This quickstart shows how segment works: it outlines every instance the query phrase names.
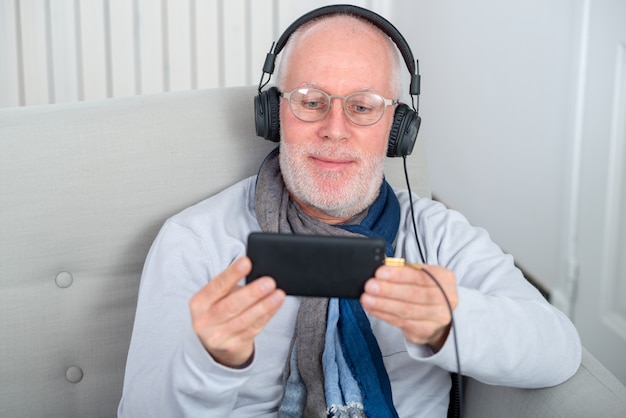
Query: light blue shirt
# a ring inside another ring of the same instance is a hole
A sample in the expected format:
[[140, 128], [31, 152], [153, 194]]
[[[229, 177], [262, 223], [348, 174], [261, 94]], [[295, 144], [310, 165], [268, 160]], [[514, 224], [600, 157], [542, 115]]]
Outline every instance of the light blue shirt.
[[[216, 363], [203, 347], [192, 328], [188, 304], [191, 297], [213, 277], [246, 252], [245, 244], [249, 233], [260, 230], [254, 210], [255, 177], [251, 177], [167, 220], [155, 241], [147, 258], [141, 281], [137, 310], [126, 369], [123, 394], [117, 414], [122, 417], [163, 416], [275, 417], [283, 395], [282, 379], [299, 305], [298, 297], [288, 297], [280, 310], [256, 339], [254, 361], [245, 369], [232, 369]], [[460, 214], [434, 201], [413, 196], [418, 230], [428, 264], [442, 265], [456, 273], [459, 299], [454, 315], [463, 374], [489, 384], [531, 388], [557, 385], [572, 376], [580, 365], [581, 347], [577, 332], [567, 317], [547, 302], [514, 265], [512, 257], [503, 253], [482, 229], [474, 227]], [[394, 403], [400, 417], [446, 417], [450, 385], [449, 372], [457, 368], [452, 333], [440, 352], [406, 341], [399, 329], [375, 318], [370, 318], [391, 381]], [[420, 262], [409, 211], [408, 192], [398, 189], [397, 194], [402, 210], [395, 255], [411, 262]]]

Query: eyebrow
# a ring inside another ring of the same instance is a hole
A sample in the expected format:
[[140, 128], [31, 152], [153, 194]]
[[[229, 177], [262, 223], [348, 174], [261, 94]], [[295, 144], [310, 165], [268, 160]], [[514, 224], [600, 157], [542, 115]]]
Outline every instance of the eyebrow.
[[[295, 88], [312, 88], [320, 90], [326, 92], [327, 94], [331, 94], [329, 92], [322, 88], [319, 84], [315, 82], [310, 81], [308, 82], [304, 82], [300, 85]], [[363, 87], [352, 91], [352, 93], [361, 92], [370, 92], [378, 94], [382, 96], [382, 93], [381, 93], [370, 87]]]

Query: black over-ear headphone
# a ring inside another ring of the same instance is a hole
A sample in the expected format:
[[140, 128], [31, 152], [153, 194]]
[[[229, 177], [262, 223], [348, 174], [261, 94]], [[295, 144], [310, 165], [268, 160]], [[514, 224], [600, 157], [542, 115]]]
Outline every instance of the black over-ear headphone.
[[[413, 149], [421, 122], [415, 102], [419, 103], [420, 86], [419, 63], [415, 61], [409, 45], [399, 31], [387, 20], [381, 16], [369, 10], [354, 5], [332, 5], [316, 9], [302, 16], [291, 24], [273, 45], [266, 57], [258, 90], [259, 94], [254, 99], [256, 130], [257, 135], [273, 142], [280, 142], [280, 124], [279, 119], [280, 93], [276, 87], [272, 87], [265, 91], [261, 89], [268, 83], [274, 70], [276, 56], [283, 48], [291, 35], [300, 27], [306, 23], [319, 17], [337, 14], [344, 14], [359, 17], [371, 23], [390, 37], [399, 50], [411, 75], [410, 92], [413, 102], [412, 108], [402, 103], [397, 105], [389, 136], [387, 157], [403, 157], [409, 155]], [[263, 82], [266, 74], [270, 75], [264, 84]]]

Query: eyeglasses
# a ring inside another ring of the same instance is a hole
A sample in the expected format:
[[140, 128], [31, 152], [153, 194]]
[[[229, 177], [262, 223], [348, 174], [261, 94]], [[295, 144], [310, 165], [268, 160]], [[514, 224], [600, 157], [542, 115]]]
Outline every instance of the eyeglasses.
[[382, 117], [387, 107], [398, 103], [398, 100], [387, 99], [373, 92], [358, 92], [352, 93], [346, 96], [334, 95], [330, 95], [323, 91], [311, 88], [299, 88], [287, 93], [281, 93], [281, 97], [288, 100], [290, 109], [294, 116], [302, 121], [309, 122], [315, 122], [320, 120], [326, 116], [330, 109], [331, 105], [331, 99], [336, 98], [342, 100], [344, 113], [349, 120], [356, 125], [367, 126], [377, 123]]

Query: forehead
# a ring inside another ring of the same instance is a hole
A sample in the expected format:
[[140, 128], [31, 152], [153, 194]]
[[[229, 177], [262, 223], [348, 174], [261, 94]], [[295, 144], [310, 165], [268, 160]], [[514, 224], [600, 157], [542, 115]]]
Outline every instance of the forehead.
[[387, 90], [391, 81], [395, 46], [388, 36], [372, 24], [354, 17], [343, 15], [336, 15], [309, 22], [301, 27], [291, 38], [283, 59], [289, 61], [285, 80], [290, 88], [305, 84], [322, 87], [326, 84], [345, 84], [360, 89], [366, 88], [378, 91]]
[[319, 17], [308, 22], [302, 25], [296, 32], [303, 33], [316, 29], [327, 30], [334, 28], [342, 28], [350, 31], [369, 30], [383, 34], [373, 23], [361, 17], [345, 14], [334, 14]]
[[326, 45], [328, 49], [341, 47], [338, 42], [355, 42], [360, 41], [363, 43], [371, 42], [371, 46], [379, 46], [384, 48], [393, 47], [393, 43], [383, 32], [370, 22], [354, 16], [340, 14], [318, 18], [303, 25], [292, 35], [291, 40], [296, 46], [301, 48], [313, 42], [323, 39], [332, 38], [337, 42]]

